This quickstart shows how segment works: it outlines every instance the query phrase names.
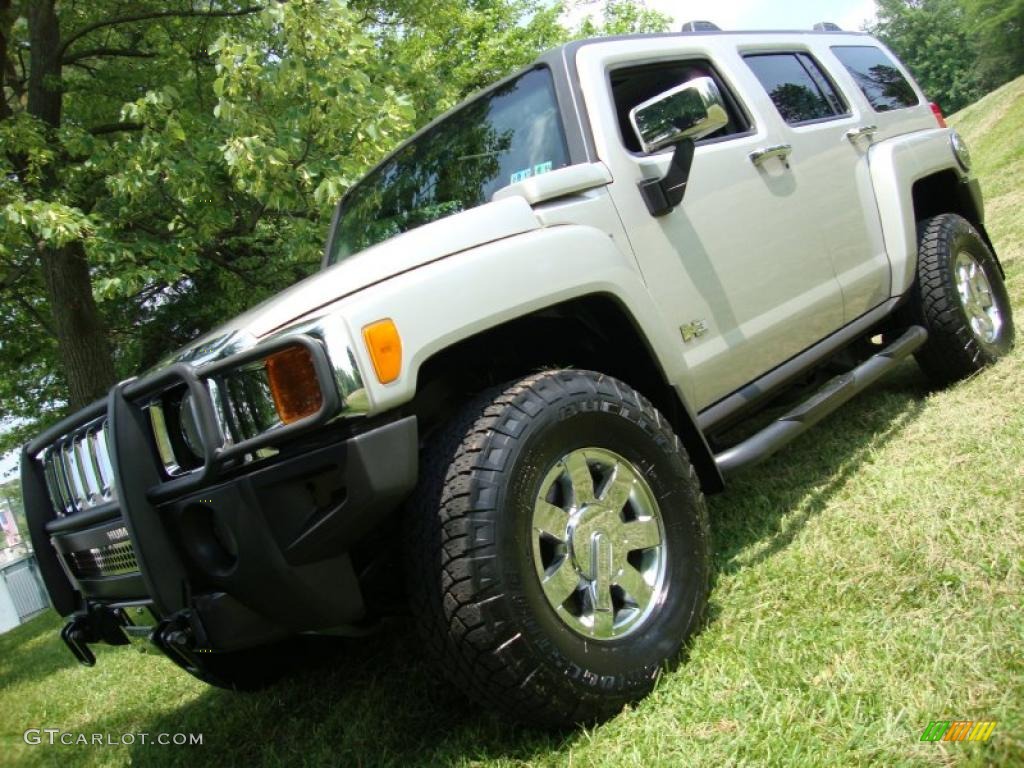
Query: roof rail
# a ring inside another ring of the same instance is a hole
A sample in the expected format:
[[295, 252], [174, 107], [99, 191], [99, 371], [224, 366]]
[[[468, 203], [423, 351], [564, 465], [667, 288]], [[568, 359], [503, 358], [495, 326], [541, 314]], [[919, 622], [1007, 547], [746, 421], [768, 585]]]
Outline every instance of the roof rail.
[[838, 32], [843, 31], [841, 27], [833, 22], [820, 22], [814, 24], [813, 29], [814, 31], [823, 32]]
[[715, 31], [722, 31], [719, 27], [712, 22], [704, 20], [696, 20], [692, 21], [689, 21], [683, 24], [681, 30], [682, 32]]

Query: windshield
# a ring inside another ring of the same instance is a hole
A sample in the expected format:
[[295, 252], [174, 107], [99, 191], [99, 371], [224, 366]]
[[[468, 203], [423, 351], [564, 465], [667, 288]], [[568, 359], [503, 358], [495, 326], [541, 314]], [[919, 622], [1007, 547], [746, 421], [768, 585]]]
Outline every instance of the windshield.
[[496, 190], [535, 175], [569, 165], [566, 141], [557, 106], [551, 74], [547, 69], [538, 67], [464, 106], [374, 169], [342, 199], [340, 216], [328, 257], [329, 265], [389, 238], [428, 223], [488, 202]]

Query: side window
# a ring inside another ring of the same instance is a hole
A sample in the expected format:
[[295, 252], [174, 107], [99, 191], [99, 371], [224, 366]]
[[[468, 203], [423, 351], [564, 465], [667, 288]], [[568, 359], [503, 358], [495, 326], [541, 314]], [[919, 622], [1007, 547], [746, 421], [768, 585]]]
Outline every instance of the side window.
[[746, 62], [764, 87], [783, 119], [792, 125], [831, 118], [847, 114], [847, 109], [837, 89], [825, 75], [818, 64], [808, 53], [789, 53], [753, 54], [745, 57]]
[[873, 108], [879, 112], [915, 106], [921, 102], [910, 84], [887, 54], [876, 46], [835, 46], [831, 50], [851, 74]]
[[694, 59], [683, 61], [662, 62], [613, 70], [610, 74], [610, 83], [620, 132], [624, 146], [631, 152], [641, 153], [641, 147], [629, 120], [629, 112], [635, 106], [671, 88], [698, 77], [712, 77], [720, 90], [729, 116], [727, 125], [715, 133], [703, 139], [699, 143], [745, 133], [750, 129], [750, 124], [735, 98], [707, 60]]

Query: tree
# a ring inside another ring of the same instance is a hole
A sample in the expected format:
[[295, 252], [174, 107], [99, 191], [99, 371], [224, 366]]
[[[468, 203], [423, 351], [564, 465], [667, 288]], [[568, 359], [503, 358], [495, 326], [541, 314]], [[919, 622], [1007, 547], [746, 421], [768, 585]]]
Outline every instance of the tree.
[[[0, 0], [0, 401], [4, 417], [21, 417], [17, 429], [0, 437], [3, 448], [105, 392], [111, 383], [155, 364], [168, 352], [316, 269], [332, 207], [344, 191], [400, 140], [463, 97], [526, 64], [540, 52], [570, 38], [559, 22], [562, 6], [545, 0], [225, 0], [66, 0]], [[626, 0], [610, 2], [606, 26], [584, 29], [586, 35], [650, 26], [654, 17], [646, 11], [631, 15]]]
[[979, 76], [975, 68], [975, 47], [964, 10], [958, 0], [877, 0], [877, 21], [869, 30], [886, 43], [909, 68], [929, 97], [941, 105], [947, 113], [954, 112], [978, 98], [983, 92]]
[[969, 27], [973, 30], [973, 35], [977, 56], [976, 69], [978, 77], [986, 91], [990, 90], [1024, 73], [1024, 0], [963, 0]]
[[582, 38], [598, 36], [664, 32], [668, 31], [672, 18], [664, 14], [647, 8], [644, 3], [631, 0], [578, 0], [574, 5], [579, 7], [600, 6], [600, 21], [595, 21], [588, 15], [573, 33], [574, 37]]

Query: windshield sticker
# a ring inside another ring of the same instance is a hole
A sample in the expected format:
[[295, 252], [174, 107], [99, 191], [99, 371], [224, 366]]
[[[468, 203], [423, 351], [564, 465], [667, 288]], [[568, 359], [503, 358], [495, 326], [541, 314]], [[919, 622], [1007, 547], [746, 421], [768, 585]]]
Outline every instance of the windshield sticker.
[[553, 162], [551, 161], [535, 164], [532, 168], [527, 168], [517, 171], [512, 174], [510, 183], [513, 184], [524, 181], [534, 176], [549, 172], [553, 169]]
[[514, 184], [523, 181], [529, 178], [533, 175], [533, 169], [528, 168], [514, 172], [511, 176], [510, 184]]

